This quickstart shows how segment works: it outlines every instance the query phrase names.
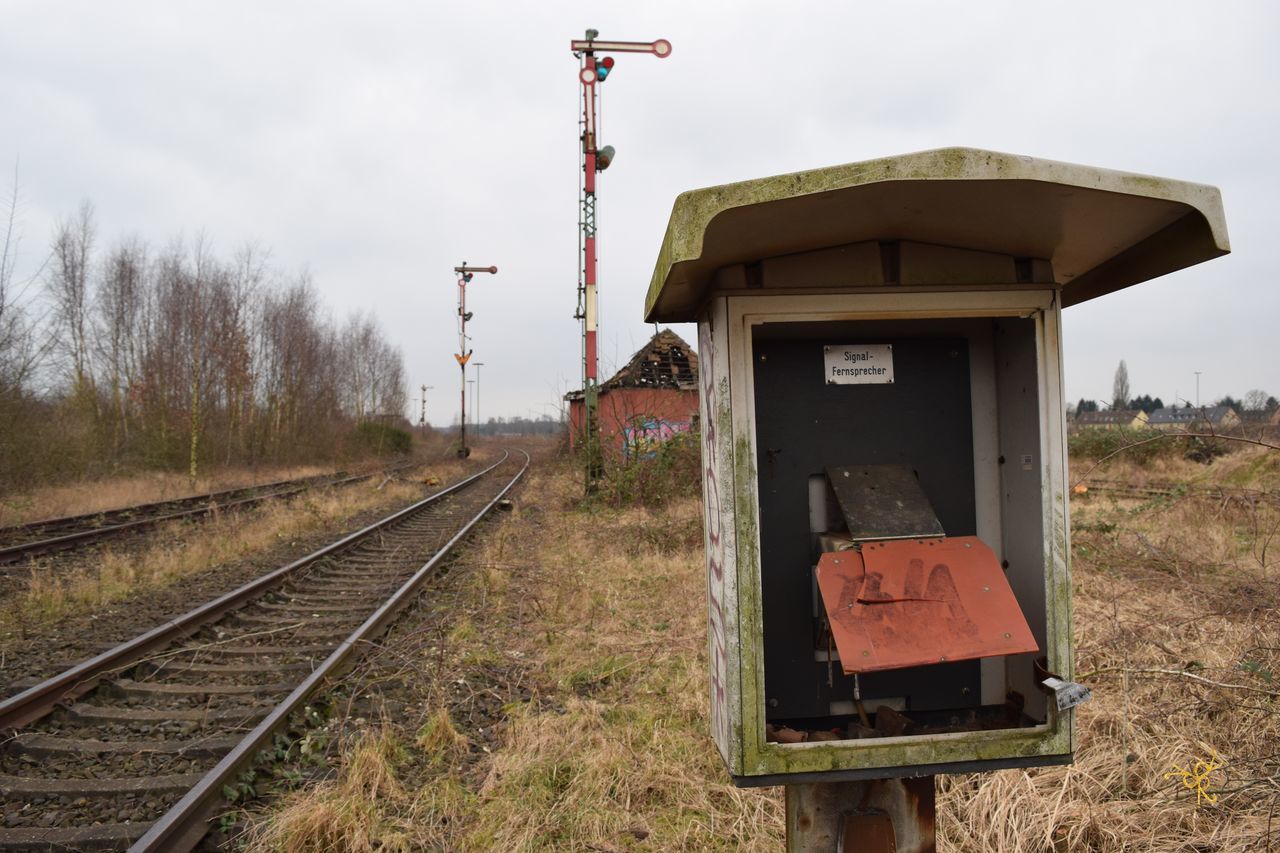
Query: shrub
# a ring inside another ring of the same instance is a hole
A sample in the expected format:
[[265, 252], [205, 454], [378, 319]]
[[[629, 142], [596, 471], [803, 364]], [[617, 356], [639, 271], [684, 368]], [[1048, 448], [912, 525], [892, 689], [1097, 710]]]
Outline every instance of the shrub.
[[356, 426], [351, 443], [358, 453], [368, 453], [376, 455], [407, 454], [411, 452], [413, 438], [410, 433], [402, 429], [388, 425], [365, 420]]
[[1084, 429], [1068, 436], [1068, 452], [1073, 457], [1096, 460], [1115, 454], [1139, 465], [1144, 465], [1158, 458], [1174, 458], [1181, 457], [1206, 464], [1228, 452], [1228, 442], [1221, 439], [1182, 435], [1178, 433], [1168, 433], [1153, 429]]
[[1068, 451], [1071, 456], [1098, 460], [1124, 449], [1124, 457], [1141, 465], [1163, 455], [1175, 455], [1181, 449], [1170, 452], [1175, 443], [1170, 435], [1166, 440], [1155, 440], [1169, 435], [1160, 431], [1149, 429], [1085, 429], [1068, 436]]
[[659, 506], [676, 497], [686, 497], [699, 494], [701, 486], [700, 432], [693, 431], [676, 434], [644, 453], [606, 459], [604, 482], [599, 495], [610, 505], [642, 504], [648, 506]]
[[1216, 438], [1189, 437], [1185, 441], [1184, 458], [1203, 464], [1209, 464], [1216, 458], [1226, 455], [1229, 451], [1228, 446], [1229, 442]]

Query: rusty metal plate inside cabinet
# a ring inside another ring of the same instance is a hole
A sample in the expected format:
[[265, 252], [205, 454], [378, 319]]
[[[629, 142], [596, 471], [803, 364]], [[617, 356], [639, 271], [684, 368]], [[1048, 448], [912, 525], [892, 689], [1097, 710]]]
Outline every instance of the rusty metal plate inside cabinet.
[[847, 674], [1038, 651], [1038, 646], [993, 551], [975, 536], [913, 539], [863, 543], [860, 549], [821, 554], [817, 569], [817, 580], [843, 670]]
[[902, 538], [936, 537], [944, 535], [944, 530], [914, 472], [908, 466], [893, 464], [828, 467], [827, 474], [847, 525], [850, 537], [855, 540], [878, 540]]

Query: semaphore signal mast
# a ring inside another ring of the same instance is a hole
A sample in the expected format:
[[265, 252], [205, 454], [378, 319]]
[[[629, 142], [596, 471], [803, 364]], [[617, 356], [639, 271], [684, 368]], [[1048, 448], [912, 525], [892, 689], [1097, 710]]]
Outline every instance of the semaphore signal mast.
[[571, 50], [580, 60], [579, 80], [582, 86], [583, 111], [580, 121], [582, 175], [580, 189], [580, 227], [578, 307], [574, 317], [582, 322], [582, 348], [584, 413], [582, 441], [587, 463], [587, 487], [590, 491], [602, 472], [598, 411], [598, 341], [596, 188], [596, 173], [608, 168], [616, 154], [612, 145], [598, 147], [597, 120], [599, 109], [598, 84], [605, 81], [615, 64], [611, 56], [597, 58], [597, 52], [648, 53], [663, 59], [670, 56], [672, 48], [670, 41], [660, 39], [650, 42], [599, 41], [597, 30], [587, 29], [585, 39], [571, 41]]
[[453, 269], [458, 275], [458, 305], [459, 353], [454, 355], [460, 367], [461, 375], [460, 408], [460, 436], [457, 454], [461, 459], [469, 456], [470, 451], [466, 442], [466, 366], [472, 354], [472, 350], [467, 347], [466, 323], [473, 315], [466, 310], [466, 285], [471, 282], [474, 274], [478, 272], [496, 274], [498, 270], [496, 266], [481, 267], [467, 265], [465, 260], [462, 265]]

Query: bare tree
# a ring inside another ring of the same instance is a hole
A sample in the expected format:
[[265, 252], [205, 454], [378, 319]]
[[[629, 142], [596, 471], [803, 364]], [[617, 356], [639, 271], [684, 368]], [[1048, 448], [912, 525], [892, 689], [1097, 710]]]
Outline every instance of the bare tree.
[[1242, 401], [1244, 409], [1248, 411], [1265, 411], [1267, 408], [1267, 403], [1270, 397], [1268, 393], [1259, 389], [1252, 389], [1245, 394]]
[[27, 292], [31, 284], [41, 273], [43, 266], [23, 282], [17, 280], [18, 255], [21, 241], [20, 226], [22, 204], [18, 167], [15, 163], [13, 180], [3, 204], [3, 234], [0, 238], [0, 399], [21, 393], [47, 349], [47, 343], [42, 343], [38, 331], [38, 318], [33, 317]]
[[252, 330], [261, 297], [261, 289], [266, 278], [266, 253], [252, 245], [246, 245], [237, 253], [229, 274], [226, 295], [228, 299], [219, 337], [225, 396], [224, 404], [226, 421], [224, 457], [228, 465], [235, 457], [242, 457], [248, 452], [255, 411], [253, 393], [255, 371]]
[[[266, 253], [250, 246], [224, 261], [202, 236], [190, 245], [179, 240], [154, 253], [137, 238], [120, 241], [101, 258], [94, 257], [94, 212], [88, 201], [54, 229], [50, 262], [36, 275], [44, 284], [49, 323], [27, 310], [14, 288], [18, 199], [16, 186], [0, 216], [0, 484], [54, 470], [80, 475], [125, 461], [185, 469], [193, 480], [212, 459], [229, 464], [239, 461], [316, 461], [335, 458], [349, 443], [345, 437], [359, 421], [377, 415], [405, 415], [404, 361], [370, 315], [356, 315], [339, 326], [325, 314], [306, 273], [284, 280], [268, 266]], [[44, 360], [37, 340], [47, 340], [56, 359]], [[48, 389], [28, 389], [36, 377], [49, 382]], [[39, 436], [39, 440], [14, 443], [12, 436]], [[10, 388], [18, 394], [8, 406]]]
[[110, 253], [103, 268], [94, 305], [96, 318], [94, 350], [103, 374], [100, 384], [109, 387], [111, 446], [118, 455], [130, 437], [130, 398], [140, 378], [143, 339], [141, 325], [145, 317], [143, 303], [145, 299], [147, 255], [145, 247], [135, 238], [121, 243]]
[[376, 415], [403, 415], [406, 398], [402, 354], [386, 341], [377, 323], [370, 315], [358, 313], [349, 317], [339, 336], [339, 356], [342, 366], [339, 373], [340, 389], [339, 398], [345, 413], [359, 422]]
[[1126, 362], [1122, 359], [1119, 363], [1114, 377], [1113, 388], [1112, 407], [1119, 410], [1126, 409], [1130, 398], [1130, 388], [1128, 372]]
[[93, 205], [86, 200], [81, 205], [75, 217], [58, 223], [52, 246], [53, 255], [48, 284], [54, 306], [59, 338], [59, 350], [65, 357], [72, 386], [71, 395], [76, 402], [90, 409], [96, 409], [93, 387], [89, 340], [90, 330], [90, 285], [89, 270], [95, 230]]

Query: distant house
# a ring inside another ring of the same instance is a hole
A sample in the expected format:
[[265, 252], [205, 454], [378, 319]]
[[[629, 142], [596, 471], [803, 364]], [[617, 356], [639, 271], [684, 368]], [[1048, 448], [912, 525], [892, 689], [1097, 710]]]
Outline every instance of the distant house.
[[1078, 413], [1074, 421], [1075, 425], [1080, 428], [1105, 429], [1139, 429], [1147, 426], [1148, 418], [1147, 414], [1139, 410], [1126, 410], [1108, 409], [1110, 410], [1082, 412]]
[[[685, 341], [667, 328], [653, 336], [631, 359], [629, 363], [599, 387], [599, 415], [602, 446], [628, 455], [649, 453], [658, 444], [693, 429], [698, 417], [698, 357]], [[583, 391], [568, 392], [571, 446], [576, 447], [582, 438], [585, 407]]]
[[1241, 420], [1232, 407], [1228, 406], [1199, 407], [1186, 407], [1182, 408], [1170, 407], [1159, 408], [1150, 414], [1148, 420], [1149, 425], [1158, 429], [1174, 431], [1210, 428], [1215, 429], [1224, 429], [1240, 425]]

